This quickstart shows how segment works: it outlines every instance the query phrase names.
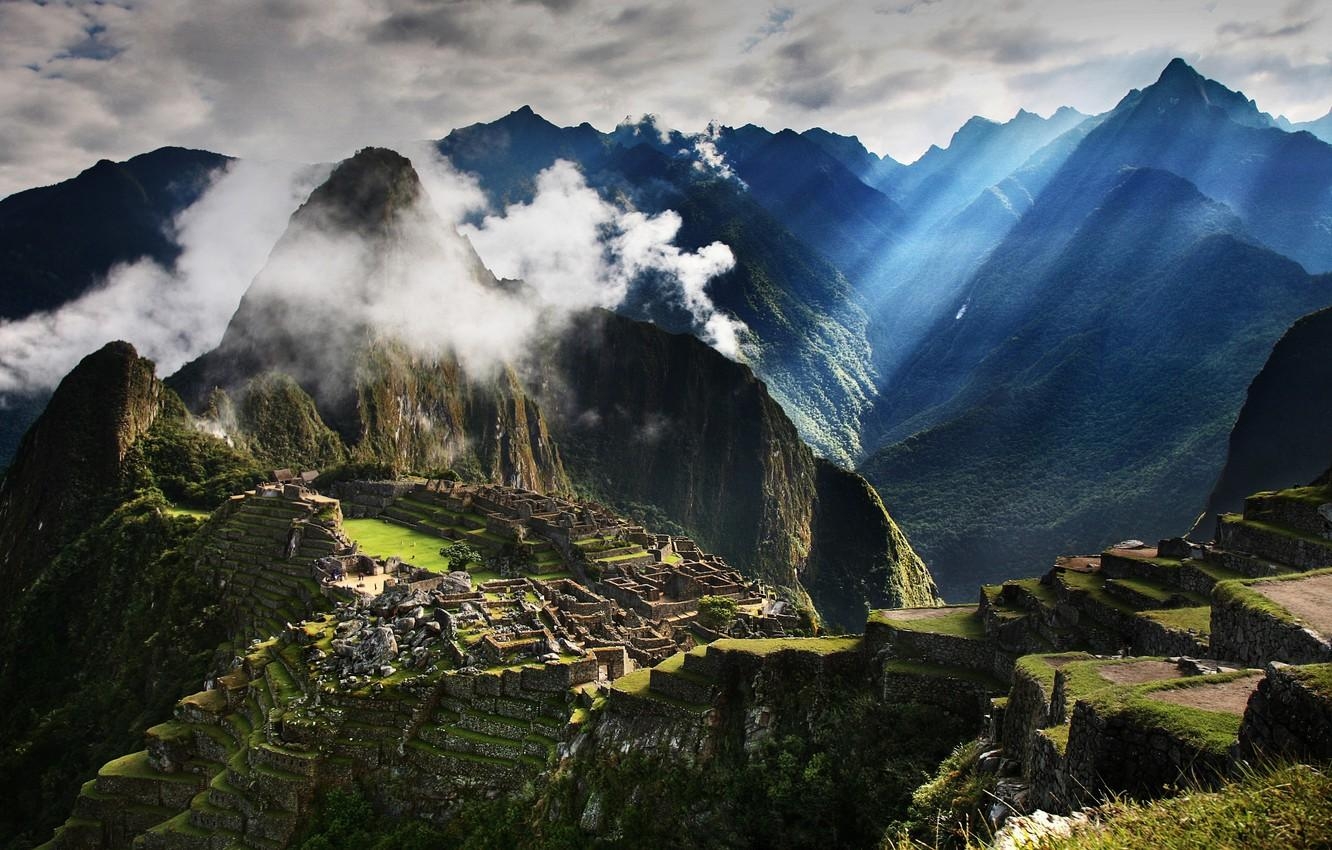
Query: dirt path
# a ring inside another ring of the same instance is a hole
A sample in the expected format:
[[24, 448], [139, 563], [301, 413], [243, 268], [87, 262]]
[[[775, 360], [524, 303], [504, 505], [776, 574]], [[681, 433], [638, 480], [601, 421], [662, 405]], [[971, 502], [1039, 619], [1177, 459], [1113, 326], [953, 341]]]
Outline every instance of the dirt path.
[[1260, 672], [1220, 684], [1202, 684], [1192, 687], [1160, 691], [1149, 694], [1150, 698], [1183, 706], [1238, 715], [1244, 714], [1250, 696], [1264, 676]]
[[891, 620], [903, 621], [922, 620], [963, 613], [975, 613], [977, 609], [971, 605], [961, 607], [919, 608], [890, 609], [884, 612], [884, 616]]
[[1285, 608], [1311, 628], [1326, 636], [1332, 636], [1332, 575], [1324, 575], [1306, 579], [1253, 584], [1253, 589]]
[[1161, 661], [1146, 660], [1117, 664], [1111, 664], [1099, 667], [1097, 671], [1103, 679], [1116, 684], [1136, 684], [1167, 679], [1180, 678], [1184, 675], [1177, 664]]

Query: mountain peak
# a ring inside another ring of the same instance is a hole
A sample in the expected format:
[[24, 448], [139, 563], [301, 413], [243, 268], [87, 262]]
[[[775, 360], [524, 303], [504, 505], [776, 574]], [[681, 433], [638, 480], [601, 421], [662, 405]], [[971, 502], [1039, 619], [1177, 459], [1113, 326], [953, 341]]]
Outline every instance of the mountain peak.
[[310, 215], [313, 210], [327, 217], [328, 221], [347, 230], [383, 225], [394, 214], [417, 199], [421, 191], [420, 181], [410, 161], [399, 153], [385, 148], [367, 147], [340, 163], [321, 186], [316, 189], [298, 212], [297, 216]]
[[1179, 107], [1221, 110], [1235, 123], [1258, 128], [1275, 126], [1273, 119], [1260, 111], [1256, 103], [1243, 94], [1205, 77], [1180, 58], [1175, 58], [1167, 65], [1156, 82], [1141, 92], [1141, 96], [1135, 98], [1132, 92], [1122, 104], [1150, 103], [1154, 109], [1165, 110]]
[[1159, 77], [1158, 82], [1174, 80], [1200, 81], [1204, 79], [1199, 73], [1182, 58], [1176, 57], [1170, 61]]

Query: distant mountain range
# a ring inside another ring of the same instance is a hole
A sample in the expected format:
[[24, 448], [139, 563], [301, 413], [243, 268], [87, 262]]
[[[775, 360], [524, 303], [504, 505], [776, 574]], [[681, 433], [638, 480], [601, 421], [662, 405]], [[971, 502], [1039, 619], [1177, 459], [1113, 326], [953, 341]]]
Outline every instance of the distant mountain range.
[[[820, 129], [773, 132], [750, 125], [687, 135], [646, 120], [602, 132], [591, 126], [556, 127], [526, 106], [494, 122], [457, 129], [435, 144], [457, 169], [475, 175], [493, 209], [534, 198], [537, 175], [560, 158], [574, 162], [601, 197], [646, 213], [675, 210], [684, 222], [676, 243], [690, 251], [720, 240], [734, 251], [736, 267], [708, 284], [713, 303], [748, 326], [747, 360], [801, 436], [822, 458], [864, 472], [927, 561], [948, 598], [969, 598], [986, 578], [1042, 572], [1060, 551], [1100, 548], [1115, 535], [1145, 537], [1182, 533], [1205, 510], [1227, 510], [1238, 493], [1286, 483], [1306, 465], [1272, 468], [1270, 482], [1236, 419], [1264, 385], [1259, 371], [1288, 374], [1273, 346], [1301, 317], [1332, 304], [1332, 116], [1300, 125], [1266, 114], [1252, 101], [1175, 60], [1150, 84], [1097, 117], [1062, 108], [1046, 119], [1024, 111], [1003, 124], [976, 117], [909, 166], [872, 154], [855, 138]], [[0, 200], [0, 317], [15, 320], [76, 298], [116, 264], [140, 257], [174, 261], [167, 223], [195, 198], [224, 156], [165, 148], [121, 164], [101, 163], [68, 182]], [[593, 480], [602, 461], [573, 445], [617, 449], [591, 433], [565, 430], [560, 465], [533, 460], [548, 485], [567, 473]], [[314, 393], [313, 402], [344, 452], [377, 427], [355, 397], [332, 403]], [[635, 287], [616, 312], [673, 332], [692, 331], [689, 316]], [[7, 398], [6, 456], [45, 398]], [[615, 480], [605, 486], [625, 500], [670, 501]], [[609, 409], [633, 381], [620, 374], [617, 390], [599, 386], [593, 399]], [[701, 522], [707, 501], [670, 505], [681, 521]], [[477, 458], [507, 476], [513, 445]], [[1216, 487], [1228, 452], [1244, 483]], [[591, 369], [593, 349], [559, 349]], [[520, 387], [503, 396], [512, 412], [529, 393]], [[605, 315], [591, 323], [615, 338], [619, 325]], [[239, 372], [256, 378], [271, 349]], [[229, 330], [231, 367], [245, 357]], [[1301, 446], [1318, 442], [1313, 419]]]

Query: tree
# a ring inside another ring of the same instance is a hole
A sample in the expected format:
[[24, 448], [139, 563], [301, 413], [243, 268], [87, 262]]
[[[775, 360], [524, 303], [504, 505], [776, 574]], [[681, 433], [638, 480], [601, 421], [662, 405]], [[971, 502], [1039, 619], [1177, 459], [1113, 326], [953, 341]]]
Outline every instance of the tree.
[[715, 631], [724, 632], [736, 618], [736, 604], [734, 600], [728, 597], [718, 596], [704, 596], [700, 599], [698, 619], [701, 626]]

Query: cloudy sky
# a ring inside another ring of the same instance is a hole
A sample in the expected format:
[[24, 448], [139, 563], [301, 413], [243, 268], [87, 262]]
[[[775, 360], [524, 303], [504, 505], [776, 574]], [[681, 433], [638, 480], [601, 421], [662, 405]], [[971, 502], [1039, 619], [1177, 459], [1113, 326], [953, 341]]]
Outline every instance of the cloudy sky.
[[525, 103], [560, 124], [588, 121], [605, 131], [627, 116], [655, 112], [666, 125], [701, 130], [709, 120], [801, 129], [816, 125], [858, 136], [872, 149], [910, 162], [932, 143], [942, 143], [972, 114], [1008, 119], [1020, 106], [1046, 115], [1065, 103], [1090, 114], [1110, 108], [1128, 89], [1149, 84], [1173, 55], [1182, 55], [1204, 73], [1252, 96], [1269, 112], [1309, 121], [1332, 108], [1332, 0], [948, 0], [611, 2], [603, 0], [131, 0], [98, 2], [0, 0], [0, 195], [69, 177], [101, 158], [120, 159], [167, 144], [194, 146], [252, 158], [318, 161], [340, 158], [362, 145], [442, 136], [454, 127], [495, 118]]

